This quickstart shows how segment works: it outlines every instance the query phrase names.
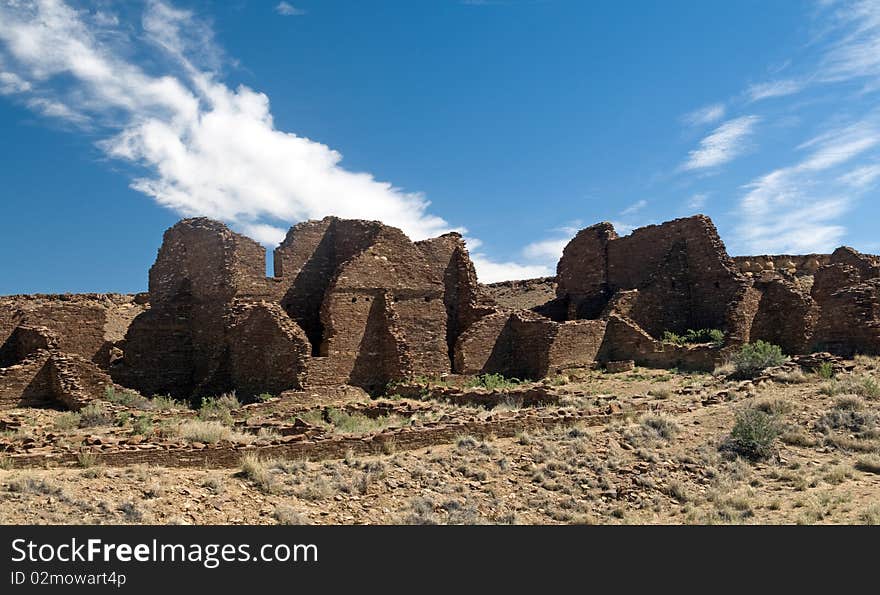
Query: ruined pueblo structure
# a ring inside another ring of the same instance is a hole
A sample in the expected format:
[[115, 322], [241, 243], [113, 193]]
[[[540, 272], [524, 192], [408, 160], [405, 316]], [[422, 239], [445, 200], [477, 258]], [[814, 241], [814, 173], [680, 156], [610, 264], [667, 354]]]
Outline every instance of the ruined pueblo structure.
[[[420, 376], [497, 373], [512, 377], [538, 379], [562, 370], [631, 360], [641, 366], [710, 370], [743, 344], [765, 339], [792, 355], [821, 350], [845, 356], [880, 353], [880, 258], [843, 247], [827, 255], [729, 257], [710, 218], [697, 216], [639, 229], [621, 238], [609, 222], [581, 230], [566, 246], [554, 278], [480, 286], [461, 235], [452, 233], [417, 243], [382, 222], [328, 218], [296, 224], [274, 252], [274, 277], [265, 277], [265, 248], [216, 221], [200, 218], [182, 220], [167, 231], [149, 277], [148, 294], [19, 295], [0, 298], [0, 408], [49, 405], [78, 409], [114, 385], [188, 400], [233, 391], [242, 398], [347, 384], [380, 394], [389, 382]], [[664, 332], [683, 333], [690, 329], [715, 329], [724, 333], [723, 342], [682, 345], [663, 340]]]

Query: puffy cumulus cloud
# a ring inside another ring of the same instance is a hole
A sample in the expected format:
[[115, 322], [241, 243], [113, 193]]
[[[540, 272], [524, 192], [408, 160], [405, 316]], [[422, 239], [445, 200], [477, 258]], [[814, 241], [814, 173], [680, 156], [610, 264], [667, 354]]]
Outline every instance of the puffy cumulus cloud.
[[[429, 201], [421, 193], [404, 191], [367, 173], [350, 171], [341, 166], [342, 154], [324, 144], [275, 127], [268, 96], [246, 86], [228, 87], [217, 73], [225, 54], [215, 43], [212, 29], [190, 12], [157, 0], [146, 1], [140, 24], [122, 23], [117, 15], [76, 8], [60, 0], [40, 0], [33, 2], [0, 2], [0, 93], [20, 96], [23, 103], [37, 112], [103, 133], [99, 146], [108, 156], [142, 166], [131, 187], [184, 216], [208, 216], [224, 221], [261, 242], [275, 245], [293, 222], [330, 215], [379, 220], [398, 227], [415, 240], [433, 236], [453, 229], [444, 219], [429, 212]], [[487, 281], [545, 273], [544, 268], [510, 262], [495, 262], [480, 252], [475, 257], [480, 278]], [[139, 52], [150, 58], [139, 62], [131, 57]]]

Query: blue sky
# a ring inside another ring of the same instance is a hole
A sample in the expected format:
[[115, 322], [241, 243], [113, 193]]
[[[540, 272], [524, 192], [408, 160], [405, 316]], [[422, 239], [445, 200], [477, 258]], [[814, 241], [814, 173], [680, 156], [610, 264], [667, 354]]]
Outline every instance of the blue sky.
[[86, 2], [0, 0], [0, 197], [0, 293], [143, 290], [163, 231], [182, 216], [209, 215], [271, 246], [293, 222], [329, 215], [385, 220], [418, 239], [453, 229], [464, 230], [482, 281], [552, 274], [563, 245], [579, 227], [609, 219], [621, 231], [703, 211], [715, 219], [731, 254], [829, 251], [842, 244], [879, 252], [877, 189], [880, 173], [880, 2], [648, 1], [512, 0], [367, 0]]

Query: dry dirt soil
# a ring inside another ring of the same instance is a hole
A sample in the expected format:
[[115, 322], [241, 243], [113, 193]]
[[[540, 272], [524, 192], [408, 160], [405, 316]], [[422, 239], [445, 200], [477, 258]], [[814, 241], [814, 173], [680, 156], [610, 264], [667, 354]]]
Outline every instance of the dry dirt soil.
[[[830, 379], [814, 374], [781, 370], [758, 382], [733, 381], [720, 374], [691, 374], [638, 368], [617, 375], [585, 370], [547, 381], [560, 400], [544, 408], [564, 410], [607, 404], [619, 414], [600, 425], [561, 424], [505, 437], [458, 435], [453, 440], [409, 451], [389, 445], [384, 453], [315, 461], [272, 459], [255, 447], [234, 468], [174, 468], [145, 465], [111, 466], [100, 464], [84, 450], [76, 466], [45, 465], [17, 466], [15, 455], [0, 457], [0, 523], [269, 524], [763, 524], [880, 524], [880, 359], [861, 357], [852, 372]], [[70, 413], [42, 410], [4, 411], [6, 444], [42, 441], [48, 431], [57, 446], [121, 433], [158, 440], [188, 422], [184, 437], [200, 422], [231, 428], [242, 416], [287, 419], [294, 415], [329, 432], [366, 433], [397, 424], [418, 424], [432, 419], [471, 416], [481, 420], [499, 412], [515, 417], [530, 408], [505, 402], [494, 411], [437, 401], [392, 399], [389, 407], [410, 413], [377, 418], [326, 416], [326, 409], [292, 412], [282, 397], [250, 409], [213, 405], [208, 412], [175, 410], [151, 415], [119, 412], [119, 404], [109, 406], [115, 416], [91, 426]], [[766, 449], [755, 454], [730, 438], [737, 417]], [[270, 428], [251, 438], [258, 445], [276, 438]], [[234, 441], [239, 434], [231, 430], [216, 439]]]

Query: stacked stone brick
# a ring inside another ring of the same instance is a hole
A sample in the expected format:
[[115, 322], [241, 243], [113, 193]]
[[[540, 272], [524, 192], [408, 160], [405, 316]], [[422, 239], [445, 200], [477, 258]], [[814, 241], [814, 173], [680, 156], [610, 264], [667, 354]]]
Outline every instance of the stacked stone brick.
[[[416, 376], [496, 373], [534, 380], [569, 368], [631, 360], [646, 366], [709, 369], [743, 343], [760, 339], [779, 344], [790, 355], [822, 349], [841, 355], [880, 353], [880, 258], [842, 247], [829, 255], [776, 255], [730, 258], [711, 220], [700, 215], [639, 229], [621, 238], [609, 222], [582, 229], [565, 248], [554, 278], [480, 286], [461, 235], [454, 233], [414, 243], [399, 230], [377, 222], [328, 218], [294, 225], [274, 253], [274, 277], [265, 276], [265, 248], [214, 220], [188, 218], [168, 229], [149, 277], [149, 294], [129, 296], [107, 294], [0, 297], [0, 407], [59, 406], [78, 408], [114, 384], [141, 392], [196, 399], [234, 390], [242, 398], [348, 383], [379, 393], [390, 381]], [[680, 346], [661, 340], [665, 331], [683, 333], [689, 329], [724, 330], [725, 345]]]

